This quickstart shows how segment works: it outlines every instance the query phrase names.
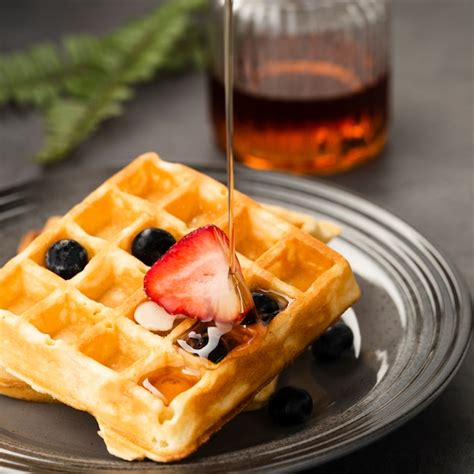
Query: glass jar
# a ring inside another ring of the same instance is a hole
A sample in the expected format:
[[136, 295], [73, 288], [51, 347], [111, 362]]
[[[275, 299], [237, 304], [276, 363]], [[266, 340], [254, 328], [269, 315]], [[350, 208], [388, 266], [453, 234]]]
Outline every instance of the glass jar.
[[[389, 101], [389, 0], [234, 0], [234, 152], [237, 159], [252, 167], [304, 173], [328, 174], [346, 170], [379, 154], [387, 140]], [[211, 8], [209, 86], [210, 108], [215, 137], [220, 147], [225, 148], [223, 17], [224, 0], [213, 0]]]

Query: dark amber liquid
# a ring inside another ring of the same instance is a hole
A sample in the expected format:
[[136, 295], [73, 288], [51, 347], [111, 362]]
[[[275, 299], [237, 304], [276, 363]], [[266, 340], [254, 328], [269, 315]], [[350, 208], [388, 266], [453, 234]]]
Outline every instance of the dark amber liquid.
[[141, 385], [146, 380], [162, 394], [164, 403], [167, 405], [177, 396], [181, 393], [189, 389], [199, 381], [199, 377], [184, 373], [181, 368], [167, 367], [158, 370], [142, 378]]
[[[234, 153], [239, 160], [255, 168], [283, 170], [302, 173], [330, 174], [348, 169], [377, 155], [386, 144], [389, 101], [388, 75], [384, 75], [374, 82], [365, 84], [351, 72], [335, 65], [305, 61], [268, 64], [257, 86], [252, 90], [243, 90], [237, 86], [234, 90]], [[226, 149], [224, 87], [221, 81], [210, 74], [209, 81], [211, 112], [216, 138], [220, 147]], [[284, 89], [287, 96], [278, 95]]]

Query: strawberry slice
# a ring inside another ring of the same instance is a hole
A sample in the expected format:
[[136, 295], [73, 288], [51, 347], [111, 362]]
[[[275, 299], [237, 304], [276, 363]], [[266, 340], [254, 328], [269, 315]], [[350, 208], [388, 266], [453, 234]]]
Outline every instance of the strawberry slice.
[[239, 323], [253, 306], [251, 295], [244, 282], [240, 265], [236, 257], [236, 272], [232, 275], [229, 270], [229, 242], [225, 232], [213, 225], [207, 225], [196, 230], [185, 236], [169, 249], [151, 268], [146, 275], [144, 281], [145, 291], [149, 298], [160, 305], [169, 313], [173, 315], [182, 314], [201, 321], [214, 321], [224, 323]]

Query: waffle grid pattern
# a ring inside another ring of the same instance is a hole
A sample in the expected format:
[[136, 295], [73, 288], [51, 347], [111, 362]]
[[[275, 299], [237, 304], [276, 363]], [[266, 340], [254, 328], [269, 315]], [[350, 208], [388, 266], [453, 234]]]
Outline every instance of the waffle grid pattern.
[[[148, 268], [129, 253], [134, 236], [147, 227], [156, 226], [169, 231], [177, 240], [199, 226], [212, 223], [227, 230], [227, 192], [224, 186], [210, 178], [181, 165], [162, 162], [154, 153], [140, 157], [97, 189], [0, 270], [0, 293], [0, 333], [5, 346], [0, 360], [14, 374], [37, 389], [79, 409], [93, 412], [101, 427], [101, 433], [112, 453], [127, 459], [148, 457], [164, 461], [181, 458], [199, 445], [258, 390], [273, 378], [287, 361], [270, 364], [269, 373], [252, 376], [226, 397], [224, 386], [247, 367], [240, 355], [261, 351], [274, 330], [278, 340], [292, 326], [284, 320], [305, 315], [318, 285], [342, 285], [347, 295], [334, 307], [323, 311], [317, 330], [325, 329], [357, 296], [357, 288], [347, 263], [340, 256], [289, 223], [267, 211], [246, 196], [237, 192], [235, 213], [236, 247], [248, 287], [273, 291], [287, 296], [292, 302], [265, 330], [249, 326], [246, 331], [248, 342], [230, 353], [222, 362], [216, 364], [192, 355], [179, 348], [175, 341], [194, 325], [192, 320], [178, 320], [170, 333], [155, 334], [141, 327], [132, 320], [135, 307], [147, 299], [143, 289], [143, 278]], [[74, 238], [86, 248], [90, 259], [86, 268], [68, 282], [44, 268], [44, 255], [50, 245], [61, 238]], [[199, 376], [194, 384], [167, 404], [142, 386], [142, 380], [149, 374], [168, 369], [191, 371]], [[20, 348], [38, 359], [38, 363], [24, 369], [17, 353]], [[207, 397], [211, 414], [196, 416], [199, 405]], [[288, 349], [291, 354], [302, 350], [305, 346]]]

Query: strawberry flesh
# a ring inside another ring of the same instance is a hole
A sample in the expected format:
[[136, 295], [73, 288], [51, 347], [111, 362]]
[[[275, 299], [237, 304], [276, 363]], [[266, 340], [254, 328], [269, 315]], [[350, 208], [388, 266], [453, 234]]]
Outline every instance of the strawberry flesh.
[[202, 321], [212, 321], [236, 324], [241, 321], [253, 306], [251, 294], [245, 284], [240, 265], [236, 257], [236, 271], [232, 274], [229, 269], [229, 242], [225, 232], [213, 225], [207, 225], [196, 230], [185, 236], [169, 249], [151, 268], [146, 275], [144, 282], [145, 291], [149, 298], [160, 305], [170, 314], [174, 315], [181, 314]]

